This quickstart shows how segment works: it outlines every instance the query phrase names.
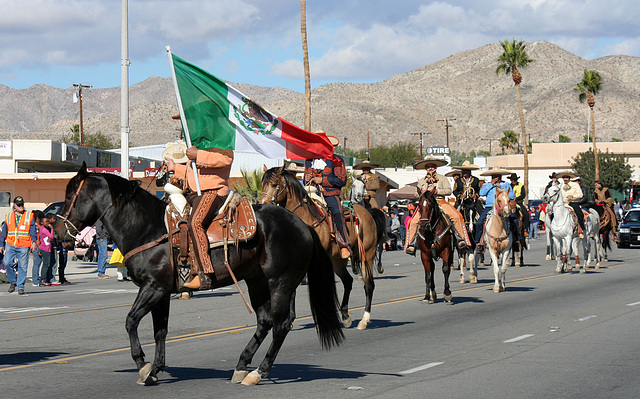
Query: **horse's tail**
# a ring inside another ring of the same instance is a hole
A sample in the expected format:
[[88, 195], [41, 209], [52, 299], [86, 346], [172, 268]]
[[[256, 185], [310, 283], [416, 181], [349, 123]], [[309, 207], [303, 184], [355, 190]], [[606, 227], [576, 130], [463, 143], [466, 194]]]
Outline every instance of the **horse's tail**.
[[610, 235], [611, 231], [610, 230], [603, 234], [602, 235], [602, 246], [605, 250], [609, 251], [612, 249], [611, 247], [609, 235]]
[[307, 272], [309, 299], [311, 310], [321, 344], [324, 349], [329, 349], [333, 346], [338, 346], [344, 340], [344, 335], [341, 329], [342, 325], [338, 315], [338, 300], [332, 263], [328, 255], [325, 251], [315, 230], [311, 227], [309, 227], [314, 243], [313, 256]]
[[369, 208], [368, 210], [374, 220], [376, 225], [377, 239], [376, 244], [378, 244], [382, 241], [385, 236], [385, 227], [386, 217], [383, 211], [379, 209], [375, 208]]

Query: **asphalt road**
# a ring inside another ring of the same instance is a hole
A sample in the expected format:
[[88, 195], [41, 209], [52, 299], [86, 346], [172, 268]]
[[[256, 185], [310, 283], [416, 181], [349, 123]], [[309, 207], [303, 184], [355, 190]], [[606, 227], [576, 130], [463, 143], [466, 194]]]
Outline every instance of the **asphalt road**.
[[[493, 274], [490, 267], [481, 268], [479, 284], [459, 284], [457, 274], [452, 274], [453, 306], [439, 301], [430, 305], [420, 302], [425, 293], [424, 274], [419, 260], [399, 252], [384, 253], [385, 273], [377, 278], [371, 324], [365, 332], [354, 329], [363, 312], [364, 298], [361, 281], [355, 281], [351, 303], [354, 326], [344, 331], [347, 339], [343, 345], [330, 351], [321, 350], [310, 316], [305, 286], [298, 289], [296, 321], [268, 377], [254, 388], [231, 384], [229, 380], [240, 353], [253, 332], [255, 317], [248, 314], [235, 288], [198, 293], [190, 300], [173, 300], [167, 349], [167, 368], [156, 385], [146, 387], [135, 384], [138, 376], [129, 352], [124, 320], [137, 291], [133, 284], [95, 278], [95, 265], [78, 262], [69, 267], [71, 286], [27, 287], [28, 296], [9, 295], [4, 284], [0, 293], [0, 325], [3, 338], [0, 353], [0, 375], [2, 398], [66, 397], [123, 398], [190, 397], [278, 398], [386, 398], [423, 397], [482, 398], [600, 397], [637, 398], [640, 391], [640, 379], [636, 378], [640, 360], [640, 262], [638, 249], [614, 250], [608, 263], [585, 274], [554, 274], [555, 262], [544, 261], [544, 240], [537, 240], [525, 255], [525, 267], [507, 269], [507, 292], [493, 294]], [[139, 333], [149, 360], [153, 357], [151, 317], [144, 318]], [[270, 336], [256, 355], [252, 366], [259, 364], [270, 341]], [[442, 293], [443, 278], [439, 270], [436, 276], [436, 291]]]

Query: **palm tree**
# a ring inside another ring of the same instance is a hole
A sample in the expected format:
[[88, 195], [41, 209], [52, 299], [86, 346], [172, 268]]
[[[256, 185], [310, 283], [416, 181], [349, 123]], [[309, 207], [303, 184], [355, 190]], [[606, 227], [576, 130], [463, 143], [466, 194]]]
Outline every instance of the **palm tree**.
[[262, 193], [262, 177], [264, 172], [258, 169], [252, 171], [244, 170], [240, 170], [244, 181], [234, 184], [233, 190], [246, 198], [252, 203], [257, 203]]
[[578, 98], [581, 104], [586, 100], [590, 108], [591, 132], [592, 137], [595, 166], [595, 180], [599, 180], [599, 165], [598, 154], [596, 146], [595, 126], [594, 115], [595, 98], [594, 97], [601, 89], [601, 87], [604, 83], [598, 71], [585, 69], [582, 81], [578, 83], [576, 88], [573, 90], [580, 93]]
[[518, 143], [518, 138], [516, 133], [512, 130], [508, 130], [503, 132], [504, 136], [500, 138], [500, 146], [504, 148], [507, 148], [507, 152], [511, 154], [511, 153], [515, 153], [514, 146], [514, 145]]
[[306, 131], [311, 131], [311, 95], [310, 78], [309, 65], [308, 52], [307, 39], [306, 16], [306, 0], [300, 0], [301, 18], [301, 31], [303, 50], [303, 58], [305, 81], [305, 118], [304, 127]]
[[511, 74], [512, 78], [517, 90], [517, 99], [522, 133], [521, 140], [523, 144], [524, 162], [524, 184], [526, 195], [524, 202], [528, 205], [528, 196], [529, 192], [528, 185], [528, 173], [529, 169], [528, 160], [528, 154], [524, 116], [521, 98], [521, 89], [520, 85], [522, 81], [522, 76], [518, 69], [527, 67], [529, 63], [534, 62], [527, 54], [525, 50], [526, 45], [521, 41], [516, 43], [515, 39], [511, 41], [506, 40], [500, 43], [503, 49], [503, 53], [498, 59], [499, 64], [496, 70], [496, 74], [503, 72], [507, 75]]

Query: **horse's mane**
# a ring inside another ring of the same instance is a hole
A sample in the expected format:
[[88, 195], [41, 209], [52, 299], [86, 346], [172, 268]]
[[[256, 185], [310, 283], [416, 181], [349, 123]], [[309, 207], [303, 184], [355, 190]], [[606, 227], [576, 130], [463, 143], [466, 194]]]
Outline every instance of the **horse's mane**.
[[[308, 194], [294, 173], [287, 170], [282, 170], [281, 175], [290, 193], [292, 193], [302, 204], [306, 204], [306, 207], [309, 211], [312, 217], [317, 218], [321, 218], [322, 216], [318, 210], [317, 207]], [[268, 169], [264, 174], [263, 181], [268, 181], [272, 179], [279, 167]]]
[[90, 175], [103, 177], [107, 183], [115, 206], [130, 203], [140, 204], [146, 211], [163, 213], [166, 206], [164, 202], [144, 189], [140, 188], [140, 181], [130, 181], [116, 175], [100, 173], [91, 173]]

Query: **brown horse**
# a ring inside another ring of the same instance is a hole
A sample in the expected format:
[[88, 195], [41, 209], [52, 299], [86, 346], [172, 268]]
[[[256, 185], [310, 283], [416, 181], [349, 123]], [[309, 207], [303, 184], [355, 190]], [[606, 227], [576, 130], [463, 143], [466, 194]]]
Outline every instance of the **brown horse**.
[[[331, 228], [328, 221], [326, 210], [321, 212], [318, 207], [309, 196], [304, 187], [292, 172], [288, 171], [282, 166], [265, 170], [262, 181], [262, 191], [261, 204], [274, 203], [284, 207], [292, 212], [308, 225], [314, 227], [324, 248], [329, 255], [335, 272], [343, 283], [344, 291], [340, 311], [345, 327], [350, 327], [352, 323], [348, 310], [348, 303], [353, 281], [353, 278], [347, 270], [347, 261], [340, 256], [340, 249], [331, 236]], [[352, 263], [356, 257], [362, 262], [362, 279], [364, 283], [366, 302], [364, 315], [357, 328], [361, 330], [366, 329], [370, 319], [371, 306], [373, 293], [375, 287], [372, 270], [374, 257], [380, 240], [377, 223], [372, 214], [363, 207], [356, 204], [354, 208], [357, 223], [350, 221], [345, 224], [350, 246], [353, 252]]]
[[453, 227], [445, 218], [443, 212], [438, 205], [436, 199], [429, 191], [425, 191], [420, 197], [418, 205], [419, 213], [421, 216], [418, 226], [417, 237], [417, 244], [420, 251], [421, 260], [425, 271], [426, 292], [423, 302], [434, 303], [437, 298], [435, 287], [434, 275], [435, 265], [434, 261], [441, 257], [443, 263], [442, 269], [444, 276], [444, 289], [443, 293], [445, 302], [452, 303], [452, 294], [450, 290], [449, 279], [450, 274], [453, 263], [453, 239], [451, 230]]

